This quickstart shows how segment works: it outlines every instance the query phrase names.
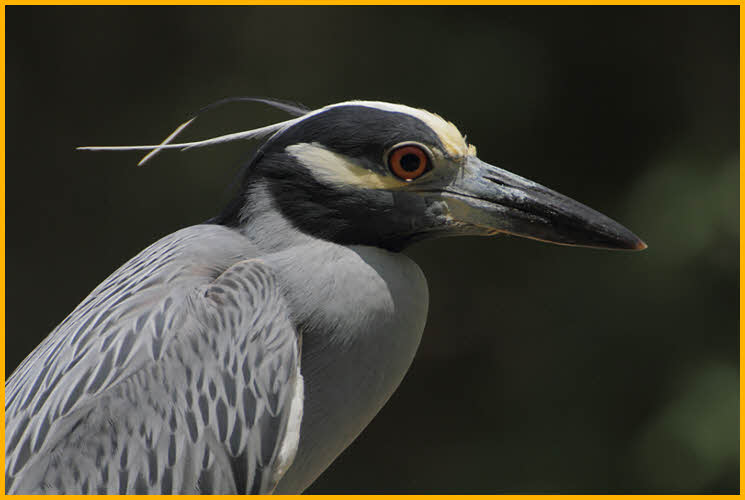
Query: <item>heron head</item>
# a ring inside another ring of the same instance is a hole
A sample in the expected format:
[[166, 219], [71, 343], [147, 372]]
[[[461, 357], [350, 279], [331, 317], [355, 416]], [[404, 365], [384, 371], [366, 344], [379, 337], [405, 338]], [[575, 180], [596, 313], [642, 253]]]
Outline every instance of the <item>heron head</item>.
[[647, 246], [628, 229], [591, 208], [527, 179], [482, 161], [453, 124], [432, 113], [397, 104], [363, 101], [348, 101], [307, 113], [276, 132], [257, 152], [245, 175], [241, 200], [223, 215], [223, 220], [238, 224], [251, 211], [246, 209], [258, 192], [271, 197], [274, 207], [297, 228], [312, 235], [344, 244], [365, 244], [398, 251], [414, 241], [444, 236], [509, 234], [560, 244], [615, 249], [638, 250]]

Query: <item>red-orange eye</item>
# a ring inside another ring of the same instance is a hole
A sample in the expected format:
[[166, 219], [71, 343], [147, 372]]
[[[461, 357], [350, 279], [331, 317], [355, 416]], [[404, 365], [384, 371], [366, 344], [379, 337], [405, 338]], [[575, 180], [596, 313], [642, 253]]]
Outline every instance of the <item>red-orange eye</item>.
[[411, 181], [419, 177], [429, 169], [429, 157], [422, 148], [414, 145], [406, 145], [393, 150], [390, 154], [388, 160], [389, 167], [394, 175], [405, 181]]

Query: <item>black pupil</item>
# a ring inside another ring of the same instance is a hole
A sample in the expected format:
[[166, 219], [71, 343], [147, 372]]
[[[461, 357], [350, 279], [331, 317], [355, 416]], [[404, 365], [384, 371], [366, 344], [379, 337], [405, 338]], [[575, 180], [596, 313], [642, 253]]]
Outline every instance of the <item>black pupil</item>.
[[417, 170], [420, 166], [421, 161], [420, 157], [413, 153], [409, 153], [403, 155], [400, 161], [401, 168], [408, 172], [413, 172]]

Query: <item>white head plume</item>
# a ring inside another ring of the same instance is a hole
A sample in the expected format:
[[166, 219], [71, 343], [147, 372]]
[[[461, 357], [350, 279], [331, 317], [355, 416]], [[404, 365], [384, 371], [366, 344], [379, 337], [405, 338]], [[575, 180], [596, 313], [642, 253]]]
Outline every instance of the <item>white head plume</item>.
[[294, 119], [276, 123], [255, 129], [234, 133], [199, 141], [180, 143], [171, 143], [171, 141], [192, 123], [197, 118], [194, 117], [180, 125], [162, 142], [156, 145], [112, 146], [84, 146], [76, 148], [77, 150], [98, 151], [129, 151], [133, 150], [150, 151], [138, 164], [139, 167], [144, 164], [160, 151], [166, 149], [181, 149], [183, 150], [234, 141], [244, 139], [260, 139], [271, 133], [276, 132], [301, 120], [304, 117], [299, 117]]

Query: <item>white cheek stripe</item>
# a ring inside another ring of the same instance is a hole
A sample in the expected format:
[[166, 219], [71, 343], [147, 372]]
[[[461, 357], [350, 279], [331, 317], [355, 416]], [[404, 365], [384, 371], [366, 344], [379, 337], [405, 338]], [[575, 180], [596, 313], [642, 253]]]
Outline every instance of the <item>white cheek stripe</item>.
[[358, 165], [349, 157], [329, 150], [317, 143], [299, 143], [287, 147], [285, 151], [306, 166], [321, 183], [339, 186], [350, 186], [369, 189], [393, 189], [402, 187], [405, 183], [394, 178], [378, 174], [371, 170]]

